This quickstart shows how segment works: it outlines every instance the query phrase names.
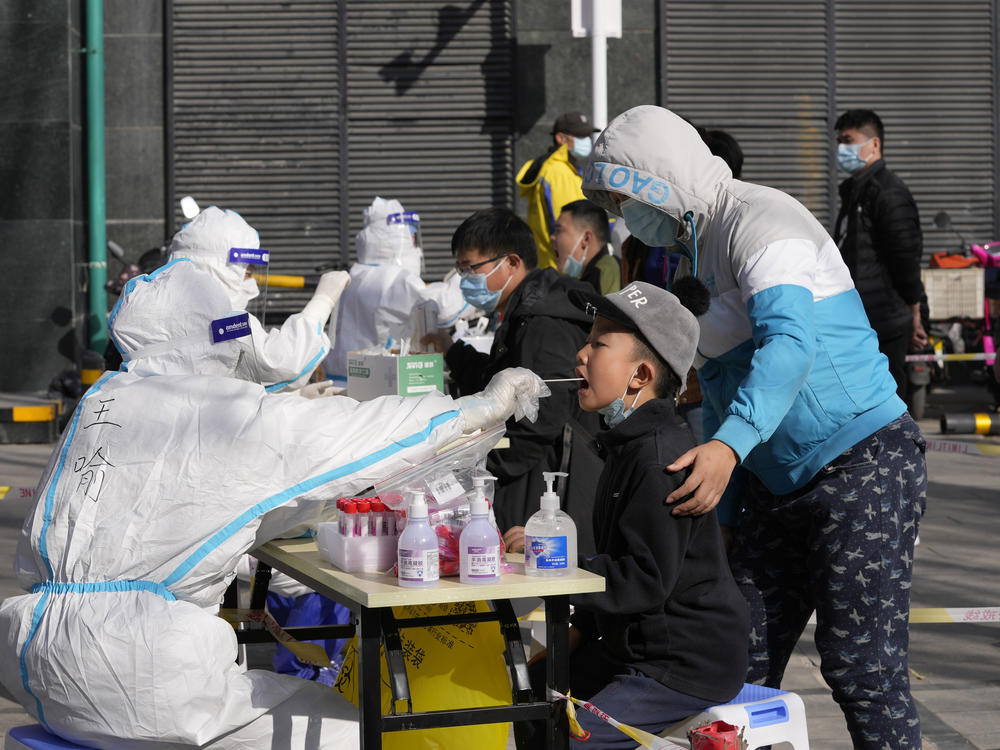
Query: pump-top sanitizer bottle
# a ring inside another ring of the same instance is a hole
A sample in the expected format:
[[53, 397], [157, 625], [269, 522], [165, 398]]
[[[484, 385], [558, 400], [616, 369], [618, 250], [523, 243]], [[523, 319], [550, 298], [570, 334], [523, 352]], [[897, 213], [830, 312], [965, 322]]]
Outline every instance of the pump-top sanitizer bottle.
[[423, 491], [410, 491], [411, 497], [406, 516], [406, 526], [399, 538], [397, 546], [398, 559], [398, 582], [400, 586], [420, 588], [437, 586], [439, 578], [439, 555], [438, 540], [428, 521], [428, 511]]
[[542, 472], [547, 488], [541, 497], [541, 509], [532, 515], [525, 526], [525, 573], [529, 575], [547, 575], [552, 576], [571, 574], [577, 567], [577, 532], [575, 524], [571, 517], [560, 509], [560, 499], [553, 489], [553, 484], [556, 476], [568, 476], [563, 472]]
[[500, 580], [501, 550], [501, 540], [497, 528], [489, 521], [489, 507], [486, 497], [486, 480], [496, 478], [487, 476], [474, 476], [473, 481], [474, 490], [471, 505], [471, 519], [461, 532], [459, 542], [460, 582], [470, 584], [484, 584], [495, 583]]

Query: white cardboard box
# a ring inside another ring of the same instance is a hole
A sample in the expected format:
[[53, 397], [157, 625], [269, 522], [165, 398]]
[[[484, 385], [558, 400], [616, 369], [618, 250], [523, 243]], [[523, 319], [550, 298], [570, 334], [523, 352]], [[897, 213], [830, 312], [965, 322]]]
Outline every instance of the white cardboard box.
[[439, 353], [425, 354], [414, 354], [403, 357], [386, 353], [371, 353], [360, 351], [348, 353], [348, 379], [347, 390], [348, 396], [357, 400], [368, 400], [385, 395], [418, 396], [436, 390], [444, 394], [443, 356]]

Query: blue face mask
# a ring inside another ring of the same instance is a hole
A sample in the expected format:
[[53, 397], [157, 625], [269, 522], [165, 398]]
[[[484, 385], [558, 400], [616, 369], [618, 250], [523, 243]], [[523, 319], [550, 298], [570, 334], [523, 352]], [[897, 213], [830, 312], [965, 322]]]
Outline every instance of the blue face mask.
[[500, 290], [494, 291], [489, 290], [487, 286], [487, 278], [502, 266], [506, 262], [506, 258], [487, 274], [467, 273], [462, 274], [460, 281], [460, 289], [463, 297], [467, 303], [485, 312], [492, 312], [495, 308], [503, 291], [509, 283], [510, 277]]
[[582, 259], [577, 259], [574, 254], [576, 250], [583, 238], [582, 234], [580, 238], [577, 242], [570, 254], [565, 261], [563, 265], [562, 272], [566, 275], [572, 278], [579, 279], [582, 275], [584, 269], [584, 265]]
[[[621, 396], [609, 404], [597, 410], [604, 418], [609, 428], [613, 428], [622, 422], [634, 412], [635, 404], [642, 390], [641, 388], [636, 394], [631, 407], [626, 408], [624, 398], [627, 393], [628, 383], [626, 383], [626, 387]], [[638, 366], [630, 376], [628, 382], [633, 378], [638, 370]]]
[[669, 247], [675, 244], [679, 228], [679, 222], [670, 215], [651, 206], [629, 198], [622, 202], [620, 208], [622, 215], [631, 234], [650, 247]]
[[575, 157], [579, 159], [586, 159], [591, 153], [593, 145], [590, 136], [573, 136], [573, 144], [569, 152]]
[[870, 142], [870, 140], [860, 144], [848, 144], [842, 143], [838, 145], [837, 154], [837, 161], [839, 168], [850, 174], [853, 174], [864, 168], [868, 163], [860, 157], [860, 148]]

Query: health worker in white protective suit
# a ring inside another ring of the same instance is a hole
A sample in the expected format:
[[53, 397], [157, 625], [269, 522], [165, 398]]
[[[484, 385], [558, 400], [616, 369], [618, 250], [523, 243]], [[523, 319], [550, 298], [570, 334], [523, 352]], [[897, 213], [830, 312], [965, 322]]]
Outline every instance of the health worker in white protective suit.
[[221, 748], [351, 748], [359, 745], [356, 709], [323, 684], [238, 666], [234, 628], [215, 615], [241, 555], [264, 541], [301, 530], [329, 516], [337, 497], [354, 495], [375, 482], [425, 459], [466, 432], [535, 411], [546, 386], [523, 368], [503, 371], [479, 394], [457, 400], [437, 393], [419, 397], [385, 397], [362, 403], [341, 396], [309, 400], [294, 394], [269, 394], [258, 384], [230, 377], [236, 372], [253, 372], [253, 339], [249, 336], [213, 343], [213, 332], [228, 335], [247, 327], [245, 313], [233, 317], [230, 302], [210, 275], [189, 261], [176, 260], [154, 273], [130, 281], [116, 307], [110, 334], [126, 360], [123, 371], [105, 373], [82, 398], [47, 467], [20, 538], [15, 563], [18, 580], [29, 593], [0, 603], [0, 683], [53, 733], [94, 748], [135, 748], [137, 741], [155, 742], [158, 750], [186, 746]]
[[[329, 341], [324, 330], [340, 295], [351, 280], [345, 271], [330, 271], [321, 276], [313, 296], [300, 313], [290, 315], [281, 327], [266, 331], [255, 316], [249, 316], [261, 381], [270, 392], [300, 388], [306, 384], [329, 350]], [[251, 273], [268, 264], [269, 251], [261, 250], [258, 233], [235, 211], [209, 206], [174, 235], [170, 247], [170, 261], [186, 257], [208, 271], [223, 287], [233, 310], [245, 310], [249, 301], [259, 296], [259, 288]]]
[[421, 277], [423, 261], [418, 214], [406, 211], [399, 201], [376, 197], [364, 211], [364, 227], [355, 237], [357, 260], [350, 270], [351, 283], [341, 299], [328, 331], [332, 349], [323, 364], [324, 373], [330, 378], [347, 378], [347, 352], [371, 349], [383, 349], [389, 341], [397, 345], [400, 339], [411, 335], [411, 313], [420, 302], [432, 300], [437, 307], [437, 327], [448, 327], [460, 319], [474, 316], [480, 313], [464, 301], [459, 284], [460, 279], [456, 273], [442, 282], [425, 284]]

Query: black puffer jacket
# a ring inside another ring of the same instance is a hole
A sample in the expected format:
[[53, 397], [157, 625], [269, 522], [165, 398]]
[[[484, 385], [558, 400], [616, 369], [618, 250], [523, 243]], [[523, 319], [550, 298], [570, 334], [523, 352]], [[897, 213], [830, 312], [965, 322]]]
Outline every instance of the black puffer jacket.
[[845, 180], [839, 187], [841, 206], [834, 235], [860, 295], [872, 327], [879, 333], [893, 333], [909, 325], [912, 318], [911, 306], [919, 302], [923, 291], [920, 275], [922, 252], [922, 238], [917, 207], [909, 189], [885, 164], [884, 160], [878, 160], [861, 172]]
[[[567, 294], [570, 289], [592, 290], [590, 286], [564, 276], [551, 268], [531, 270], [511, 296], [502, 321], [496, 332], [490, 355], [486, 355], [459, 341], [447, 351], [445, 360], [462, 395], [469, 395], [483, 389], [497, 372], [508, 367], [526, 367], [545, 379], [574, 377], [575, 359], [588, 334], [593, 320], [569, 301]], [[487, 469], [499, 479], [496, 490], [495, 511], [501, 531], [523, 523], [537, 510], [544, 487], [542, 472], [559, 470], [569, 459], [569, 445], [574, 441], [566, 429], [569, 423], [594, 436], [601, 428], [599, 415], [581, 412], [577, 399], [577, 382], [557, 382], [549, 384], [551, 396], [540, 399], [537, 422], [509, 420], [507, 424], [508, 448], [490, 452]], [[593, 463], [589, 493], [572, 492], [560, 487], [564, 508], [577, 521], [580, 550], [593, 550], [590, 528], [593, 494], [602, 463], [598, 460]], [[582, 476], [570, 476], [571, 485], [584, 484]], [[568, 505], [570, 497], [577, 507]]]
[[597, 555], [579, 557], [579, 567], [603, 576], [607, 585], [604, 592], [570, 596], [576, 609], [571, 622], [591, 637], [601, 635], [604, 652], [612, 660], [635, 668], [676, 691], [721, 704], [728, 701], [742, 689], [747, 668], [749, 621], [747, 605], [730, 573], [715, 510], [699, 516], [674, 516], [663, 500], [685, 480], [687, 473], [668, 474], [663, 469], [695, 445], [690, 431], [676, 413], [672, 400], [654, 399], [643, 404], [623, 422], [597, 438], [608, 459], [599, 481], [594, 513]]

